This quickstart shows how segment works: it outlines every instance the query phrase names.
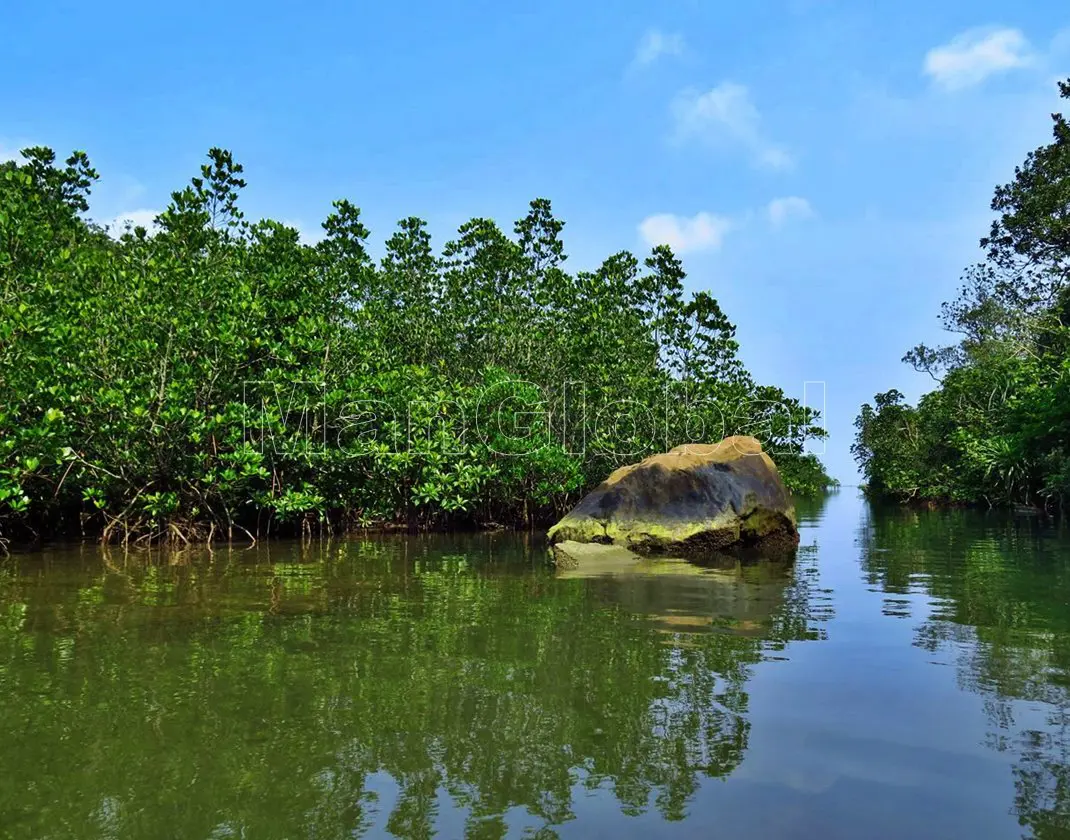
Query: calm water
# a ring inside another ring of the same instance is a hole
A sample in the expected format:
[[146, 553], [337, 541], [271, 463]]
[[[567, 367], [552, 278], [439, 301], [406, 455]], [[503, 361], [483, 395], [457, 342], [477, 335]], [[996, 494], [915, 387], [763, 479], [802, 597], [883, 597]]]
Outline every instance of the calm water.
[[641, 576], [555, 577], [538, 542], [508, 535], [276, 544], [247, 551], [138, 555], [87, 547], [0, 559], [0, 836], [18, 838], [232, 838], [446, 837], [961, 838], [1070, 837], [1070, 535], [1029, 519], [964, 513], [875, 512], [846, 490], [804, 510], [802, 546], [795, 565], [699, 570], [679, 564], [658, 564]]

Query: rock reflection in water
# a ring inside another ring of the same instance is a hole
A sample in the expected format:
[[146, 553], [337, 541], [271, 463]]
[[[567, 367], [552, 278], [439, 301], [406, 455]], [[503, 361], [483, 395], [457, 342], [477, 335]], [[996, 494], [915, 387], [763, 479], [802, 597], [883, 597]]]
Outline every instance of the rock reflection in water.
[[601, 601], [617, 605], [630, 612], [654, 618], [659, 628], [674, 632], [687, 631], [696, 632], [713, 631], [760, 637], [770, 632], [774, 624], [774, 618], [785, 605], [785, 593], [793, 579], [794, 563], [781, 558], [756, 563], [725, 555], [701, 564], [681, 558], [642, 557], [620, 547], [594, 545], [570, 546], [578, 562], [571, 568], [560, 568], [556, 574], [561, 579], [588, 578]]

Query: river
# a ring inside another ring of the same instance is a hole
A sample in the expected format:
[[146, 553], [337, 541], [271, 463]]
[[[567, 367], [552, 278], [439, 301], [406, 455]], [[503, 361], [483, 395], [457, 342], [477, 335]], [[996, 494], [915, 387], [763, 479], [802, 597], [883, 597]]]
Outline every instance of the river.
[[640, 574], [554, 575], [539, 538], [509, 534], [365, 538], [148, 554], [87, 544], [0, 558], [0, 838], [96, 838], [588, 837], [817, 838], [1070, 838], [1070, 532], [1031, 518], [1002, 513], [877, 510], [846, 489], [800, 508], [801, 545], [795, 563], [699, 568], [681, 563], [653, 563]]

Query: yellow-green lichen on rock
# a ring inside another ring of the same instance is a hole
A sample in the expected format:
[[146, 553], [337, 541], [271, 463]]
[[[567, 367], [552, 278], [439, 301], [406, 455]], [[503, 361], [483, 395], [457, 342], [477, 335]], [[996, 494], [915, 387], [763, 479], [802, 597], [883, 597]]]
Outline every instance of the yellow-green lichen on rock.
[[670, 553], [695, 556], [742, 544], [792, 547], [799, 543], [794, 506], [773, 462], [754, 437], [734, 436], [715, 444], [687, 444], [616, 470], [547, 533], [552, 545], [566, 541], [618, 545], [641, 553]]

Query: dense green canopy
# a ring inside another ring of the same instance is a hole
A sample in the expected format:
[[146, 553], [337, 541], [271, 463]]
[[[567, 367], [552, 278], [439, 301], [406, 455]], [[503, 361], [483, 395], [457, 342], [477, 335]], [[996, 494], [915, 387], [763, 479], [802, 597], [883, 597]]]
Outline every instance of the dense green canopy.
[[535, 200], [510, 237], [487, 218], [469, 221], [438, 255], [422, 220], [405, 218], [385, 243], [385, 257], [373, 261], [357, 207], [338, 200], [317, 245], [303, 244], [296, 230], [273, 221], [247, 222], [238, 207], [243, 170], [226, 150], [212, 149], [200, 175], [174, 196], [151, 230], [107, 231], [87, 220], [88, 194], [97, 175], [80, 151], [60, 165], [48, 148], [25, 149], [22, 163], [0, 163], [0, 529], [8, 536], [78, 530], [111, 538], [188, 538], [385, 522], [422, 526], [538, 523], [556, 517], [617, 465], [676, 444], [744, 431], [761, 438], [797, 492], [823, 487], [828, 480], [816, 458], [802, 454], [806, 439], [822, 435], [813, 413], [776, 388], [755, 384], [739, 359], [733, 326], [709, 293], [684, 294], [682, 265], [667, 247], [657, 247], [642, 264], [627, 251], [610, 256], [595, 271], [565, 272], [560, 223], [545, 200]]
[[[1030, 153], [1009, 184], [997, 187], [991, 208], [998, 214], [987, 237], [981, 240], [986, 259], [968, 270], [959, 299], [943, 305], [943, 326], [960, 337], [957, 344], [939, 349], [917, 346], [904, 359], [935, 378], [939, 386], [913, 407], [905, 404], [901, 393], [894, 390], [876, 396], [875, 405], [864, 405], [856, 423], [858, 430], [854, 451], [872, 493], [907, 499], [1065, 506], [1070, 497], [1070, 124], [1062, 114], [1055, 113], [1053, 142]], [[1070, 99], [1070, 81], [1059, 84], [1062, 97]]]

